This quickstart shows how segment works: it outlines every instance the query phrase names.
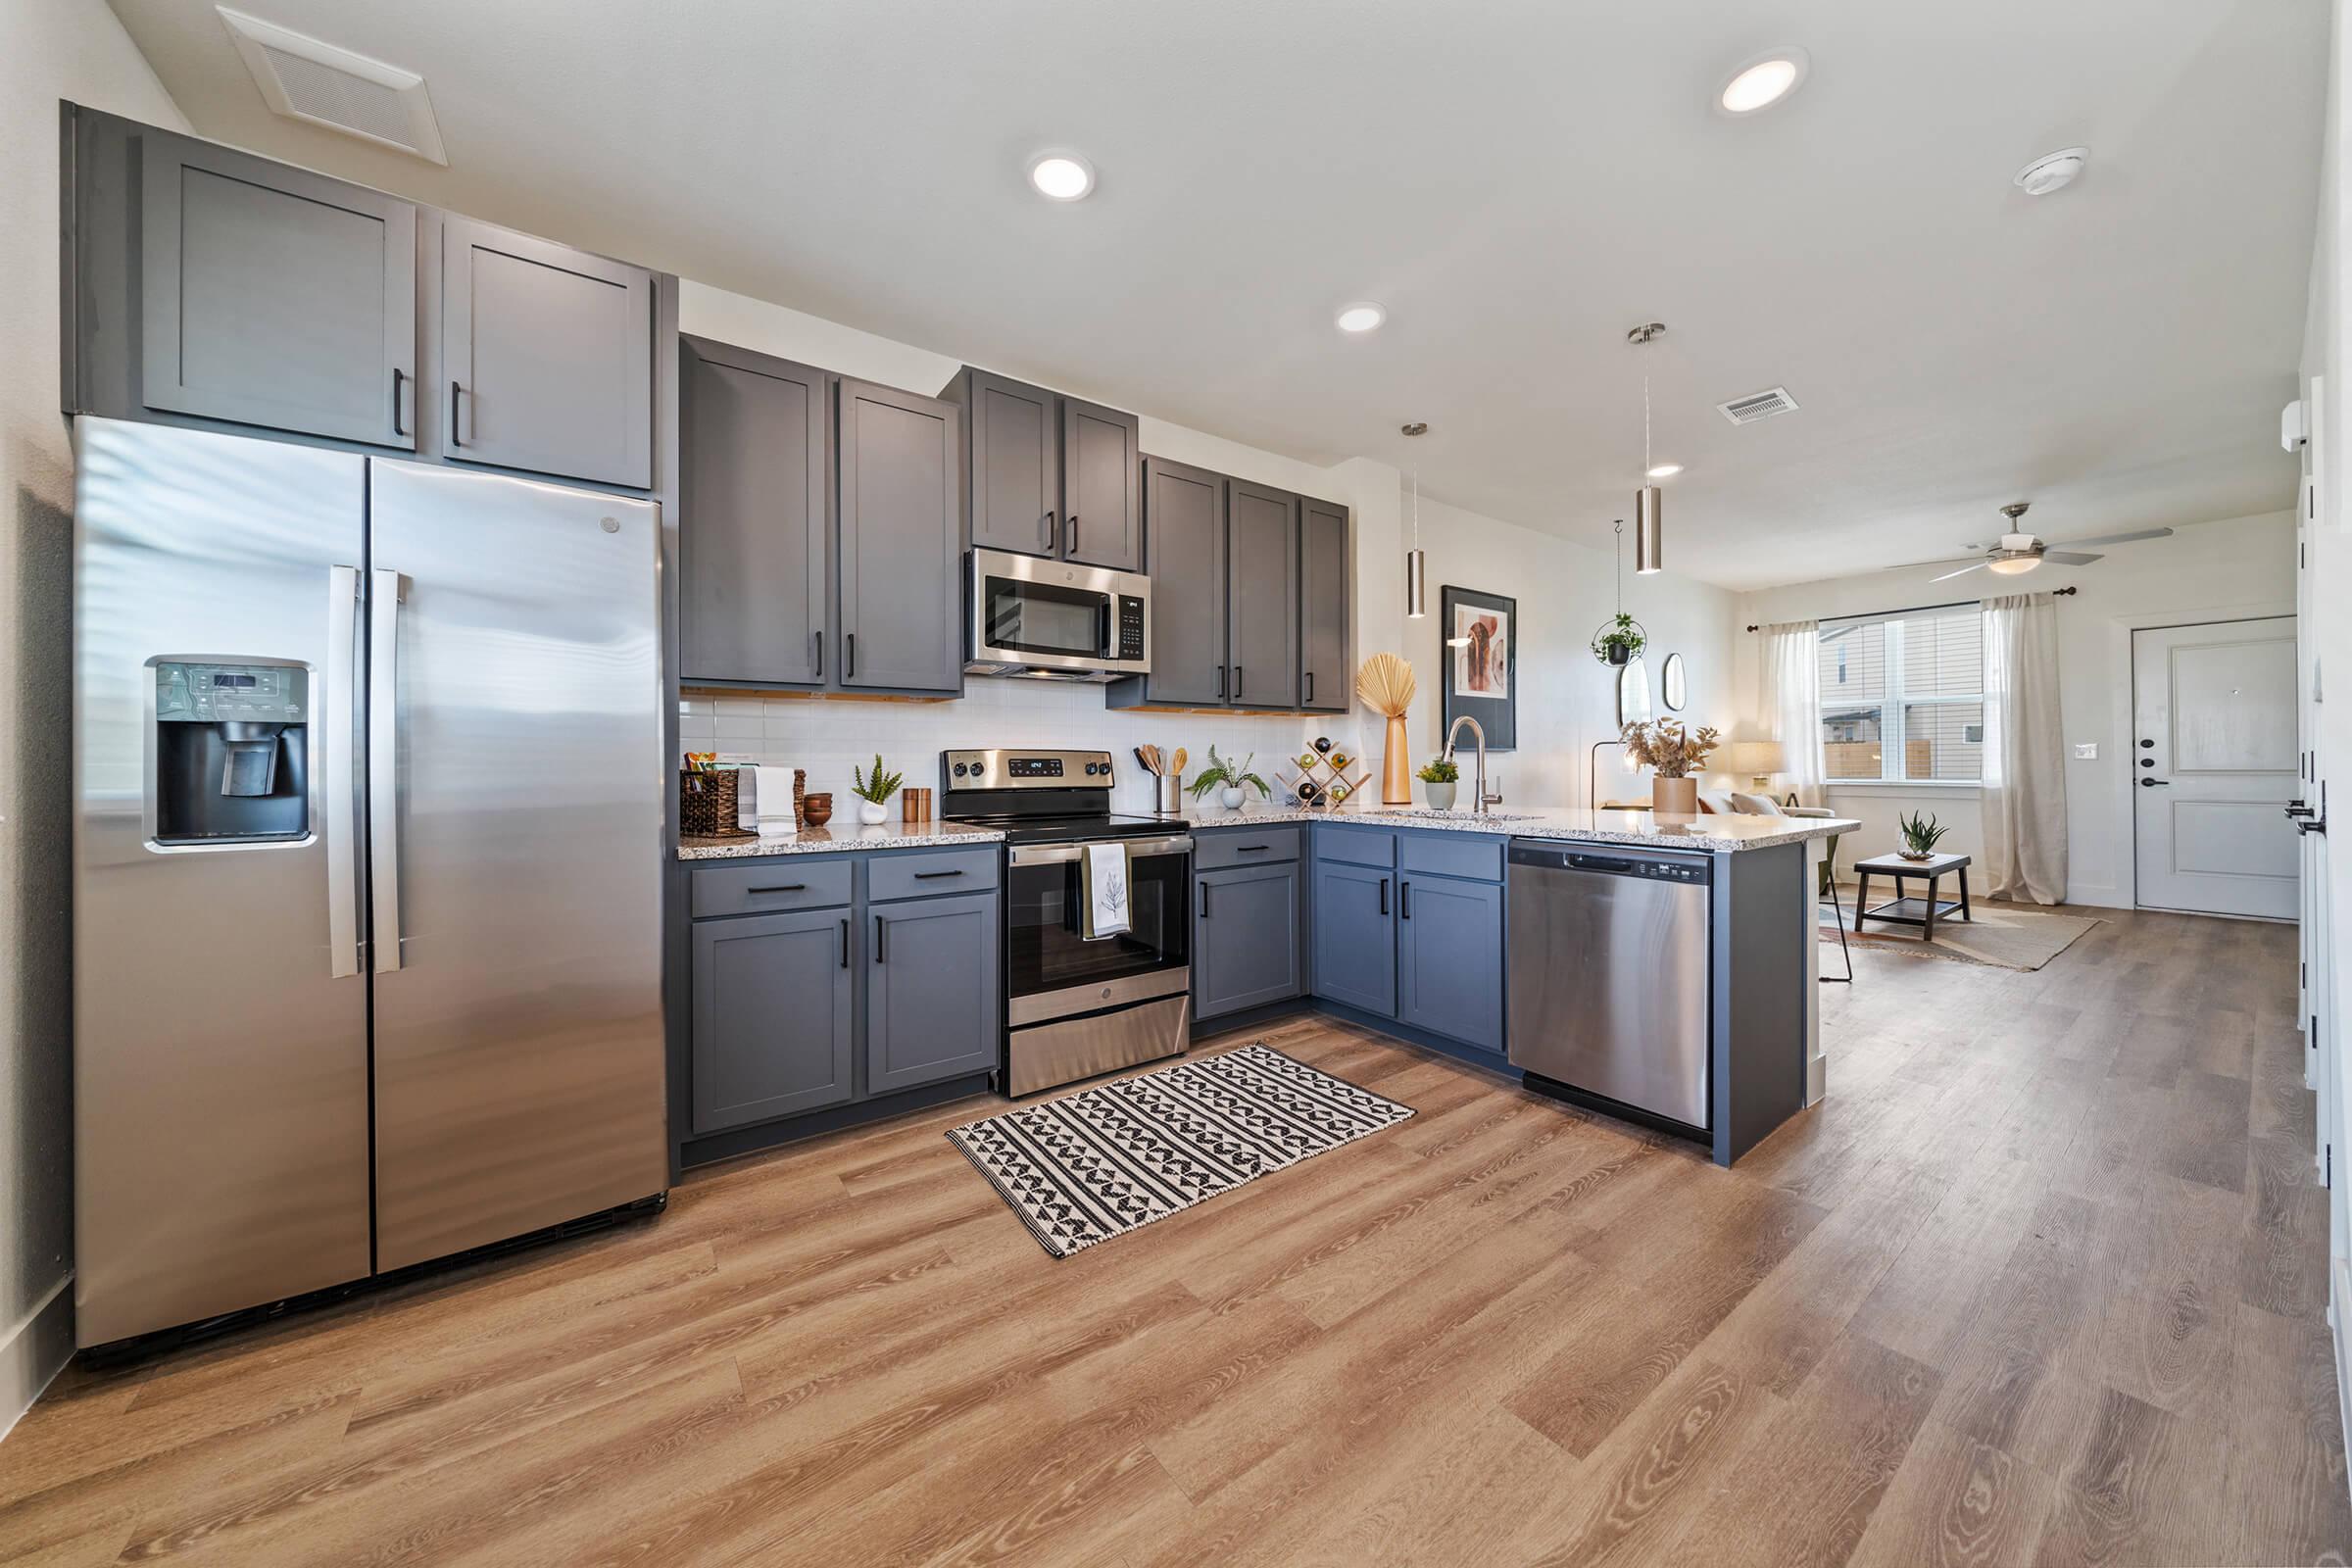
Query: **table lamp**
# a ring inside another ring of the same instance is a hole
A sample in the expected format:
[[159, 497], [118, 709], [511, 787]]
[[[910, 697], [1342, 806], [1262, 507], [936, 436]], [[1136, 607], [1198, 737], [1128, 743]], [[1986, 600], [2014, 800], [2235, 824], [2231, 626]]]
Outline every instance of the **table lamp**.
[[1729, 767], [1732, 772], [1750, 774], [1755, 792], [1764, 793], [1769, 792], [1771, 776], [1785, 768], [1785, 755], [1782, 743], [1776, 740], [1742, 740], [1734, 742], [1730, 748]]

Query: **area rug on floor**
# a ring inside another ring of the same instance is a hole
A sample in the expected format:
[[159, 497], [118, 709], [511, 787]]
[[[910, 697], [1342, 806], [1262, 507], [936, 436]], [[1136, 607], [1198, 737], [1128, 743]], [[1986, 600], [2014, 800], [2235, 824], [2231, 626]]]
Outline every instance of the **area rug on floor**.
[[[1859, 934], [1851, 929], [1855, 906], [1851, 888], [1840, 888], [1848, 941], [1860, 948], [2030, 971], [2038, 970], [2100, 922], [2096, 918], [2034, 911], [1980, 903], [1974, 906], [1975, 922], [1939, 918], [1934, 942], [1921, 942], [1916, 928], [1872, 925]], [[1818, 930], [1820, 941], [1834, 945], [1839, 940], [1825, 904]]]
[[1062, 1257], [1407, 1119], [1415, 1110], [1305, 1065], [1258, 1042], [953, 1128], [947, 1136], [993, 1185], [1050, 1254]]

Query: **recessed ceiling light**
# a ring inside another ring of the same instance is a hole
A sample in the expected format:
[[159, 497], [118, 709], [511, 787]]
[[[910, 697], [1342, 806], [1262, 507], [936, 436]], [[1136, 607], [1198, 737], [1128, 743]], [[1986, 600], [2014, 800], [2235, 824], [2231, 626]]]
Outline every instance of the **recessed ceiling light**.
[[1770, 51], [1742, 63], [1727, 77], [1716, 98], [1718, 112], [1731, 116], [1744, 116], [1772, 106], [1788, 97], [1807, 77], [1810, 58], [1802, 48], [1787, 48]]
[[1377, 328], [1385, 322], [1387, 313], [1384, 307], [1374, 302], [1360, 301], [1344, 306], [1336, 316], [1336, 324], [1343, 331], [1353, 334], [1368, 332]]
[[1646, 477], [1654, 480], [1668, 478], [1680, 473], [1683, 469], [1683, 466], [1675, 463], [1664, 463], [1653, 466], [1646, 470]]
[[2071, 183], [2086, 166], [2088, 148], [2072, 147], [2041, 156], [2021, 169], [2013, 178], [2013, 183], [2031, 195], [2037, 196], [2053, 192]]
[[1095, 170], [1088, 161], [1072, 153], [1053, 152], [1039, 155], [1029, 166], [1028, 176], [1033, 187], [1041, 194], [1054, 201], [1071, 202], [1080, 200], [1090, 194], [1096, 183]]

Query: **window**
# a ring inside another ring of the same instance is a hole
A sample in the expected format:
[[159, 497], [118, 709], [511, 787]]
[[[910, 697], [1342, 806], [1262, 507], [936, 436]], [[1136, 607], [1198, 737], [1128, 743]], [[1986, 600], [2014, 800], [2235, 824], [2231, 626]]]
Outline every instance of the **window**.
[[1827, 772], [1832, 781], [1908, 781], [1976, 782], [1981, 778], [1984, 730], [1982, 612], [1974, 605], [1896, 617], [1824, 623], [1820, 633], [1820, 682]]

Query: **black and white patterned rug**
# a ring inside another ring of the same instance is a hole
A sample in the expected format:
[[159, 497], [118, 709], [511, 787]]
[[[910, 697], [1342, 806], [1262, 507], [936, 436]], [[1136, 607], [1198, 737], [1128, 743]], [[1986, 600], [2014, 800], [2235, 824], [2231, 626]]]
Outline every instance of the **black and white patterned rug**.
[[955, 1127], [946, 1135], [993, 1185], [1050, 1253], [1058, 1258], [1148, 1224], [1251, 1181], [1409, 1118], [1414, 1110], [1298, 1062], [1260, 1042]]

